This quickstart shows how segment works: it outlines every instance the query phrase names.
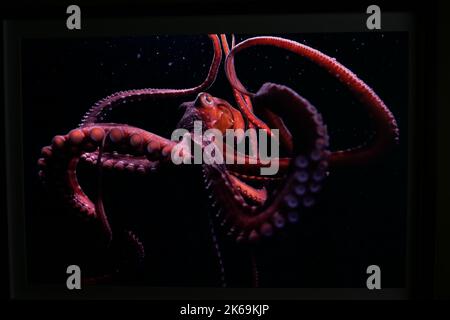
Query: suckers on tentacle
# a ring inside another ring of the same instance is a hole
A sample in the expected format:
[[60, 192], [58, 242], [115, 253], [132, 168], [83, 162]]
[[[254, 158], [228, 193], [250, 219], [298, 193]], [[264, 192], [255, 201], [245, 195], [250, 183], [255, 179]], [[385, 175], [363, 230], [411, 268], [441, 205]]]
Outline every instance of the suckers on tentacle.
[[[255, 111], [266, 109], [286, 120], [286, 125], [292, 133], [294, 158], [290, 162], [286, 177], [273, 196], [268, 198], [261, 204], [249, 204], [241, 190], [235, 184], [236, 177], [232, 175], [224, 164], [204, 164], [203, 168], [206, 176], [206, 182], [214, 197], [219, 203], [221, 210], [218, 218], [225, 233], [232, 236], [239, 242], [256, 242], [264, 237], [269, 237], [288, 223], [296, 223], [299, 218], [299, 213], [314, 206], [317, 195], [327, 174], [329, 152], [327, 131], [320, 115], [311, 104], [287, 87], [269, 83], [262, 86], [254, 98]], [[240, 183], [241, 188], [246, 186]]]

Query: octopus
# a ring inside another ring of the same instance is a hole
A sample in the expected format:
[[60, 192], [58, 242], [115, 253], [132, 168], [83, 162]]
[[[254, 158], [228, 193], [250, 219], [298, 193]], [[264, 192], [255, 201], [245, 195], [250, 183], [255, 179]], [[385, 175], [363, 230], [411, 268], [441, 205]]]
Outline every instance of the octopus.
[[[261, 130], [271, 138], [276, 131], [279, 136], [280, 155], [275, 160], [280, 167], [276, 175], [261, 175], [261, 169], [267, 166], [255, 152], [259, 140], [254, 136], [249, 136], [249, 152], [242, 152], [222, 144], [220, 150], [225, 158], [237, 160], [232, 163], [202, 163], [203, 182], [210, 195], [211, 208], [215, 210], [212, 218], [223, 234], [242, 246], [257, 246], [264, 239], [269, 239], [285, 231], [285, 225], [299, 222], [299, 213], [313, 208], [329, 173], [342, 167], [365, 166], [375, 162], [390, 152], [399, 142], [399, 130], [393, 114], [372, 89], [352, 72], [333, 58], [311, 47], [285, 38], [265, 36], [255, 37], [236, 43], [233, 35], [230, 44], [226, 35], [209, 34], [214, 53], [206, 79], [196, 87], [181, 89], [165, 89], [147, 88], [117, 92], [96, 102], [83, 117], [79, 126], [63, 134], [54, 136], [50, 145], [43, 147], [38, 162], [40, 179], [68, 206], [77, 212], [96, 233], [92, 243], [99, 250], [113, 257], [106, 271], [85, 279], [86, 283], [110, 282], [114, 273], [120, 273], [123, 256], [137, 265], [145, 259], [144, 245], [132, 231], [126, 231], [124, 236], [113, 233], [103, 201], [101, 178], [103, 170], [132, 172], [144, 175], [173, 165], [171, 155], [178, 142], [127, 124], [104, 122], [110, 110], [144, 100], [153, 101], [176, 97], [187, 98], [181, 106], [185, 113], [176, 126], [193, 132], [195, 121], [200, 121], [205, 128], [224, 132], [228, 129]], [[318, 109], [298, 93], [283, 84], [264, 83], [257, 92], [250, 92], [238, 77], [234, 63], [237, 53], [255, 46], [273, 46], [306, 58], [326, 70], [344, 84], [370, 116], [375, 134], [373, 138], [362, 145], [331, 152], [327, 127]], [[82, 189], [77, 179], [77, 167], [81, 161], [96, 168], [98, 175], [98, 191], [95, 198], [90, 199]], [[215, 82], [222, 62], [234, 99], [234, 104], [206, 92]], [[203, 140], [198, 142], [201, 149], [220, 141]], [[258, 270], [253, 264], [253, 285], [258, 287]], [[222, 268], [222, 285], [226, 286]], [[195, 97], [189, 102], [188, 97]]]

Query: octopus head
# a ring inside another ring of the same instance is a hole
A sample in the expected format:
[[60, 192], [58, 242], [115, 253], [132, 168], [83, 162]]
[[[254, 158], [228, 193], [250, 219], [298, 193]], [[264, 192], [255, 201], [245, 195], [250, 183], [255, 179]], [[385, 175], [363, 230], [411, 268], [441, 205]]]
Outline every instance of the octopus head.
[[203, 121], [209, 129], [217, 129], [225, 134], [227, 129], [244, 129], [244, 121], [240, 112], [230, 105], [227, 101], [213, 96], [207, 93], [203, 92], [198, 94], [198, 95], [194, 102], [194, 107], [198, 110], [199, 114]]

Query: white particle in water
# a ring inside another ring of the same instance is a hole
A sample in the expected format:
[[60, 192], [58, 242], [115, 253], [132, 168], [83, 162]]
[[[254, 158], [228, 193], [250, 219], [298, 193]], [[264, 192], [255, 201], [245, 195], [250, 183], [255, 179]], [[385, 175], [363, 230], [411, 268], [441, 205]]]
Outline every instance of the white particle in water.
[[137, 55], [137, 59], [140, 59], [141, 58], [141, 54], [139, 52]]
[[173, 65], [173, 62], [169, 62], [168, 65], [169, 67]]

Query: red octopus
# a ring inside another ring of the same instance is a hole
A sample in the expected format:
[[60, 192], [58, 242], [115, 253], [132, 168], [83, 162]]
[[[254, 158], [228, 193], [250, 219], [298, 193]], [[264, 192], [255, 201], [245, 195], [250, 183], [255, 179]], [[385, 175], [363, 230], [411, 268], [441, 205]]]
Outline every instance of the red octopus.
[[[218, 208], [217, 222], [225, 233], [239, 242], [256, 243], [263, 237], [268, 237], [284, 227], [286, 222], [297, 223], [299, 211], [312, 207], [329, 171], [341, 166], [364, 165], [381, 157], [398, 143], [399, 130], [393, 115], [375, 92], [352, 72], [332, 58], [311, 47], [279, 37], [254, 37], [235, 45], [234, 36], [230, 48], [225, 35], [209, 35], [214, 49], [214, 54], [207, 77], [201, 85], [187, 89], [141, 89], [117, 92], [97, 102], [85, 115], [79, 127], [65, 134], [54, 137], [50, 146], [44, 147], [38, 163], [40, 168], [39, 175], [49, 185], [55, 187], [68, 204], [98, 228], [98, 242], [108, 251], [115, 237], [110, 226], [106, 210], [103, 206], [101, 188], [95, 200], [89, 199], [78, 184], [76, 169], [80, 160], [97, 166], [100, 177], [102, 169], [127, 170], [145, 174], [158, 169], [162, 164], [171, 165], [171, 152], [177, 142], [126, 124], [102, 123], [108, 111], [118, 106], [146, 99], [163, 99], [167, 97], [187, 97], [197, 94], [195, 101], [184, 103], [185, 113], [178, 126], [192, 131], [193, 120], [201, 120], [206, 128], [214, 128], [223, 132], [227, 129], [261, 129], [271, 134], [275, 128], [279, 132], [282, 157], [278, 158], [279, 172], [274, 176], [262, 176], [259, 171], [264, 165], [257, 156], [241, 153], [229, 148], [224, 149], [225, 156], [241, 160], [245, 164], [202, 164], [206, 189], [211, 191], [214, 206]], [[234, 65], [235, 54], [245, 49], [259, 45], [280, 47], [310, 60], [328, 71], [346, 85], [372, 117], [376, 135], [370, 143], [340, 151], [330, 152], [327, 129], [320, 114], [312, 104], [288, 87], [278, 84], [266, 83], [255, 93], [249, 92], [237, 77]], [[214, 83], [222, 60], [222, 52], [225, 52], [225, 71], [236, 101], [235, 108], [226, 101], [204, 92]], [[141, 261], [144, 257], [144, 246], [132, 232], [127, 232], [128, 249]], [[257, 142], [255, 137], [250, 137], [250, 148], [255, 148]], [[254, 284], [257, 285], [256, 269]]]

